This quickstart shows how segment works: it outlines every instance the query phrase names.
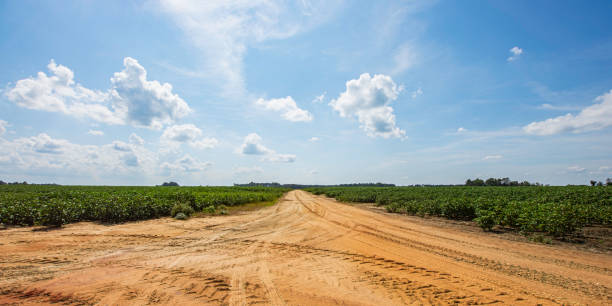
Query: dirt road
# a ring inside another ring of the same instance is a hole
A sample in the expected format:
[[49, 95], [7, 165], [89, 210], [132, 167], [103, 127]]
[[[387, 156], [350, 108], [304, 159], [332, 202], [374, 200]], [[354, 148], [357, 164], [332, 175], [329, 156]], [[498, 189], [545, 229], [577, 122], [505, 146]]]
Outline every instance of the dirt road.
[[387, 305], [398, 304], [483, 304], [490, 303], [523, 304], [612, 304], [612, 256], [565, 248], [506, 240], [487, 233], [464, 231], [425, 222], [418, 222], [402, 216], [379, 213], [339, 203], [301, 191], [292, 191], [275, 206], [239, 215], [202, 218], [179, 221], [168, 218], [110, 226], [88, 223], [73, 224], [57, 230], [34, 231], [30, 228], [0, 230], [0, 304], [95, 303], [110, 305], [123, 304], [287, 304], [296, 305], [349, 304]]

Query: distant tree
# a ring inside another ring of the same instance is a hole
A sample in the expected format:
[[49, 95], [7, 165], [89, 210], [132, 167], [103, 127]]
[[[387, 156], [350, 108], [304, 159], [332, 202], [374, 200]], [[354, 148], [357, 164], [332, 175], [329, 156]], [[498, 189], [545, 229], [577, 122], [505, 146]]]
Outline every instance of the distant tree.
[[485, 181], [486, 186], [496, 186], [500, 185], [500, 183], [497, 179], [493, 178], [490, 178]]
[[1, 180], [0, 181], [0, 185], [6, 185], [7, 183]]
[[590, 180], [590, 182], [591, 186], [595, 186], [597, 182], [594, 180]]
[[472, 184], [473, 184], [471, 179], [467, 179], [465, 183], [466, 186], [472, 186]]
[[179, 186], [179, 184], [175, 182], [171, 182], [173, 181], [169, 182], [165, 182], [160, 186]]
[[606, 185], [608, 186], [612, 186], [612, 178], [607, 178], [606, 181]]
[[476, 179], [472, 182], [474, 184], [471, 186], [485, 186], [485, 182], [482, 179], [478, 178]]
[[604, 186], [604, 184], [600, 181], [596, 183], [598, 184], [595, 186]]

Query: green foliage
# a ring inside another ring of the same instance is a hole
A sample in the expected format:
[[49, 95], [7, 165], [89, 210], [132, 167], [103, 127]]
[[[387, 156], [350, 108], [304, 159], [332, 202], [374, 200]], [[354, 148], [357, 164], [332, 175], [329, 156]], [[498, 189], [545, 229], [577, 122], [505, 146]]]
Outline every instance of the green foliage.
[[98, 221], [112, 223], [140, 220], [170, 216], [174, 216], [181, 211], [171, 212], [176, 203], [181, 203], [197, 211], [201, 211], [206, 207], [234, 206], [249, 203], [274, 201], [289, 190], [284, 188], [252, 187], [140, 187], [78, 186], [28, 185], [0, 185], [0, 223], [8, 225], [53, 225], [57, 226], [71, 222], [88, 221]]
[[612, 226], [612, 188], [608, 187], [567, 186], [563, 187], [535, 186], [497, 187], [454, 186], [452, 187], [387, 187], [383, 188], [331, 187], [311, 188], [307, 190], [316, 194], [322, 194], [347, 202], [371, 202], [384, 206], [388, 212], [402, 213], [420, 216], [438, 216], [456, 220], [475, 220], [484, 230], [490, 230], [497, 225], [516, 229], [524, 233], [538, 232], [558, 236], [568, 235], [585, 226], [596, 225]]
[[212, 205], [205, 207], [202, 211], [203, 213], [210, 214], [214, 214], [216, 213], [216, 209], [214, 205]]
[[189, 204], [185, 203], [176, 203], [173, 207], [171, 211], [171, 215], [172, 217], [176, 217], [177, 214], [181, 213], [187, 216], [189, 216], [194, 213], [194, 210]]

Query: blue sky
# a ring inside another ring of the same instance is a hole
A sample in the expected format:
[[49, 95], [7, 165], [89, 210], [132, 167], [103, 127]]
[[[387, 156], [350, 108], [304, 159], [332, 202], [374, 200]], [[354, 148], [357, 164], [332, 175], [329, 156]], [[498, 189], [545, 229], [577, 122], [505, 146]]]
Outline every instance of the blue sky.
[[612, 176], [612, 2], [603, 1], [170, 1], [0, 1], [0, 180], [71, 184], [149, 185], [171, 180], [187, 185], [222, 185], [252, 181], [325, 184], [381, 181], [400, 185], [429, 183], [450, 184], [463, 182], [468, 178], [507, 177], [556, 185], [583, 184]]

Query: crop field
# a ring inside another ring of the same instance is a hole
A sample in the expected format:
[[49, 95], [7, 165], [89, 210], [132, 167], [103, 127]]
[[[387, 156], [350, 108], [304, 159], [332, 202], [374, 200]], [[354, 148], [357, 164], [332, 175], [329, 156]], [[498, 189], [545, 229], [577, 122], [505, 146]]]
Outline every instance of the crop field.
[[0, 223], [7, 225], [59, 225], [82, 221], [99, 221], [107, 223], [115, 223], [128, 221], [143, 220], [167, 216], [173, 216], [180, 212], [187, 213], [204, 211], [214, 211], [223, 206], [232, 206], [249, 203], [274, 201], [289, 189], [279, 188], [253, 187], [122, 187], [100, 186], [63, 186], [41, 185], [1, 185], [0, 190]]
[[452, 187], [367, 187], [362, 188], [342, 187], [313, 188], [307, 189], [315, 194], [323, 194], [341, 201], [375, 203], [385, 207], [387, 211], [422, 216], [437, 216], [457, 220], [475, 220], [483, 229], [488, 230], [496, 226], [508, 227], [526, 233], [540, 232], [557, 236], [568, 235], [583, 227], [595, 225], [612, 226], [612, 188], [604, 186], [598, 187], [577, 186], [557, 187], [466, 187], [454, 186]]

